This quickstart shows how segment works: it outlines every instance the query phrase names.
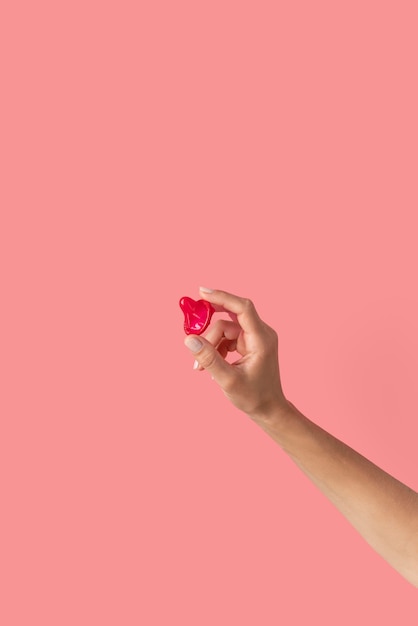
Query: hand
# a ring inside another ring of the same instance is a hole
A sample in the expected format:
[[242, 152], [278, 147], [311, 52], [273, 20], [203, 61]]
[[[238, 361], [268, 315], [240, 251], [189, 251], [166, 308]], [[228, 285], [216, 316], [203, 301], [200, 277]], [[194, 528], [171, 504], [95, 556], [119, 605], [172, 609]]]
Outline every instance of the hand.
[[[275, 330], [261, 320], [251, 300], [239, 297], [220, 290], [215, 290], [210, 293], [201, 290], [201, 297], [210, 302], [217, 312], [227, 312], [232, 320], [217, 320], [203, 336], [189, 335], [185, 340], [185, 345], [189, 342], [200, 370], [207, 370], [229, 400], [239, 409], [256, 421], [268, 418], [272, 411], [287, 410], [290, 406], [282, 391], [278, 359], [278, 336]], [[227, 353], [237, 351], [242, 357], [231, 364], [225, 360]], [[202, 347], [192, 343], [201, 341]]]

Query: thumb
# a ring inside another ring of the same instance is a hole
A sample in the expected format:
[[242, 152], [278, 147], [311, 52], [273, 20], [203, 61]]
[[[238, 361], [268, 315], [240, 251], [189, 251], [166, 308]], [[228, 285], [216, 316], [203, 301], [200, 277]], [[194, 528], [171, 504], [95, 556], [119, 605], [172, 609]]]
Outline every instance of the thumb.
[[191, 351], [194, 355], [200, 366], [209, 371], [218, 384], [223, 385], [231, 376], [232, 372], [232, 368], [230, 364], [226, 362], [216, 348], [208, 341], [204, 338], [193, 335], [189, 335], [185, 339], [184, 343]]

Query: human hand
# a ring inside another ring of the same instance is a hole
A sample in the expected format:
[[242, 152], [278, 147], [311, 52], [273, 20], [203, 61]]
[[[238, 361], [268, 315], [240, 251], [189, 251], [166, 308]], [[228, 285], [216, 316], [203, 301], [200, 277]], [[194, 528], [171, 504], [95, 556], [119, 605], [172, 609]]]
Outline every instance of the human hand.
[[[220, 290], [206, 291], [200, 288], [201, 296], [212, 304], [216, 312], [227, 312], [232, 320], [217, 320], [203, 336], [190, 335], [185, 338], [185, 344], [193, 352], [198, 365], [198, 370], [207, 370], [229, 400], [239, 409], [256, 421], [267, 419], [273, 411], [289, 409], [290, 404], [283, 394], [280, 377], [278, 357], [278, 336], [275, 330], [261, 320], [252, 301]], [[242, 357], [231, 364], [225, 360], [227, 352], [238, 352]]]

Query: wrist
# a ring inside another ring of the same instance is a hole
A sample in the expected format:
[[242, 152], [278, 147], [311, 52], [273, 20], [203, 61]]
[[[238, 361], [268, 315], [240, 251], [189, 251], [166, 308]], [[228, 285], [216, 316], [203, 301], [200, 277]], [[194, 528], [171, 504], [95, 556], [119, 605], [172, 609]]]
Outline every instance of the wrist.
[[279, 430], [285, 428], [289, 421], [294, 419], [297, 412], [296, 407], [288, 400], [283, 396], [281, 399], [271, 403], [270, 405], [256, 412], [250, 414], [249, 417], [255, 422], [263, 428], [268, 429], [274, 428], [275, 430]]

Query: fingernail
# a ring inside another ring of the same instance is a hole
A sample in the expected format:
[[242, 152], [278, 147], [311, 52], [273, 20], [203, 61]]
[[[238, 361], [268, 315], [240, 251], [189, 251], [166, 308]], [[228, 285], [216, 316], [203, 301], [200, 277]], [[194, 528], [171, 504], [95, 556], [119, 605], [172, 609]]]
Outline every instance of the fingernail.
[[196, 337], [190, 336], [188, 337], [187, 337], [185, 341], [185, 345], [193, 352], [197, 352], [203, 347], [203, 343]]
[[199, 364], [197, 360], [195, 360], [193, 366], [193, 368], [194, 370], [198, 368], [199, 366]]
[[204, 287], [200, 286], [199, 288], [201, 292], [208, 293], [212, 293], [213, 291], [214, 290], [206, 287]]

